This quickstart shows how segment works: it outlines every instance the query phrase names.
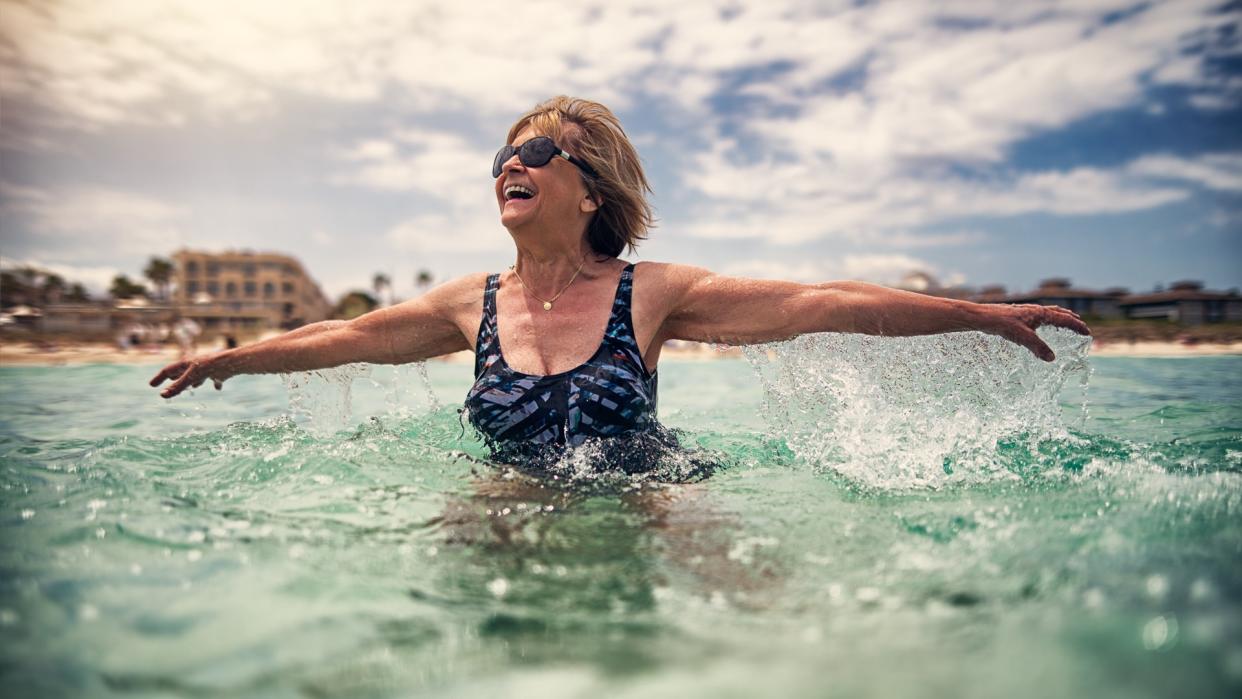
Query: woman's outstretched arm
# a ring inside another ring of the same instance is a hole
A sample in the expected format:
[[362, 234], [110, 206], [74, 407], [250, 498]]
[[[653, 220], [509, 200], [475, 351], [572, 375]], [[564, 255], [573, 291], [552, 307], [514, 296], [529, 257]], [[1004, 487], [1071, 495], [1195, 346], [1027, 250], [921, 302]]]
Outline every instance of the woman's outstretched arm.
[[721, 276], [704, 269], [670, 264], [661, 273], [668, 306], [661, 332], [663, 339], [682, 339], [733, 344], [750, 344], [780, 340], [811, 332], [845, 332], [887, 336], [909, 336], [975, 330], [997, 335], [1023, 346], [1047, 362], [1055, 358], [1054, 352], [1034, 332], [1043, 324], [1066, 328], [1081, 334], [1090, 334], [1090, 330], [1076, 314], [1056, 306], [985, 304], [929, 296], [857, 281], [845, 281], [810, 284]]
[[467, 277], [441, 286], [420, 297], [395, 306], [376, 310], [349, 321], [324, 321], [308, 325], [258, 343], [173, 363], [163, 368], [149, 383], [155, 388], [167, 380], [173, 381], [160, 394], [170, 399], [188, 388], [200, 386], [210, 378], [218, 389], [224, 380], [242, 374], [280, 373], [321, 369], [357, 362], [384, 364], [407, 363], [470, 348], [461, 324], [465, 308], [472, 306], [470, 296], [481, 296], [481, 280]]

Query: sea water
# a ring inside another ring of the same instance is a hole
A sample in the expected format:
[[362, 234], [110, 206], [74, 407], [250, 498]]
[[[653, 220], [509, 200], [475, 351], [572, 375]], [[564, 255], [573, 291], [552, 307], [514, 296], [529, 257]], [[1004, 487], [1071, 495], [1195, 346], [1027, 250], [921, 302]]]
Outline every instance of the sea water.
[[995, 338], [968, 334], [894, 340], [825, 334], [747, 350], [747, 361], [666, 362], [660, 367], [661, 421], [681, 431], [686, 453], [710, 453], [721, 466], [703, 483], [671, 484], [655, 474], [601, 481], [586, 449], [561, 476], [534, 478], [493, 464], [457, 412], [470, 381], [469, 366], [357, 367], [285, 377], [242, 377], [165, 402], [145, 385], [155, 366], [0, 367], [0, 693], [7, 697], [806, 696], [1237, 696], [1242, 682], [1242, 358], [1097, 359], [1070, 333], [1046, 333], [1060, 357], [1048, 365]]

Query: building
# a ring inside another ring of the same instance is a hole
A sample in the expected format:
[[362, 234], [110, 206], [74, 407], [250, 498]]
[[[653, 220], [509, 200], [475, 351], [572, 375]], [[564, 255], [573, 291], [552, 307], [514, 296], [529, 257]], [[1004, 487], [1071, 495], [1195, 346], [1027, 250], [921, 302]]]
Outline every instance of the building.
[[1236, 291], [1224, 292], [1204, 290], [1201, 281], [1182, 281], [1172, 284], [1168, 290], [1148, 294], [1127, 296], [1121, 300], [1120, 305], [1128, 319], [1158, 319], [1185, 324], [1197, 324], [1230, 321], [1235, 322], [1242, 321], [1242, 298]]
[[[1121, 318], [1123, 314], [1119, 301], [1128, 292], [1124, 289], [1110, 289], [1102, 291], [1074, 288], [1069, 280], [1064, 278], [1044, 279], [1037, 289], [1030, 292], [1008, 295], [1001, 299], [993, 287], [993, 293], [987, 295], [987, 302], [1001, 302], [1015, 304], [1056, 305], [1070, 310], [1082, 316], [1105, 319]], [[983, 298], [975, 297], [982, 302]]]
[[331, 305], [297, 259], [286, 255], [240, 251], [216, 253], [180, 249], [172, 255], [175, 266], [173, 304], [180, 314], [198, 322], [208, 334], [241, 332], [294, 327], [328, 318], [331, 314]]

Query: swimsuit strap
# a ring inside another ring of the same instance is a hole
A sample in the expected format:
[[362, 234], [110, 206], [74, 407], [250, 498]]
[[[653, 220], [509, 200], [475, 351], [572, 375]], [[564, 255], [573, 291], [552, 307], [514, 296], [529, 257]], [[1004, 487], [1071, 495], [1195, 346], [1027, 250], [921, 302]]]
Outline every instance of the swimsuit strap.
[[637, 347], [636, 335], [633, 329], [633, 322], [631, 312], [634, 264], [630, 263], [622, 271], [607, 328], [605, 334], [605, 339], [620, 341], [636, 351]]
[[487, 279], [483, 300], [482, 317], [476, 341], [475, 377], [479, 376], [484, 368], [495, 361], [494, 356], [498, 356], [498, 339], [496, 301], [496, 294], [499, 287], [500, 273], [492, 273]]

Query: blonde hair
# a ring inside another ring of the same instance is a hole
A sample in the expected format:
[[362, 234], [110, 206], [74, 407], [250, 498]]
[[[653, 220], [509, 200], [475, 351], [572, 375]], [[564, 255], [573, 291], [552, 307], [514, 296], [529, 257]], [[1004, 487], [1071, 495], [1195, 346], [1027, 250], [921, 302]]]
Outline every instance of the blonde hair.
[[596, 253], [616, 258], [627, 248], [634, 251], [638, 242], [647, 238], [647, 230], [655, 225], [654, 211], [646, 197], [652, 191], [644, 173], [637, 151], [626, 135], [617, 117], [604, 105], [592, 101], [558, 95], [541, 103], [519, 118], [509, 130], [507, 142], [512, 143], [517, 134], [528, 126], [541, 135], [550, 136], [563, 148], [590, 165], [599, 176], [595, 178], [581, 172], [588, 194], [600, 205], [587, 228], [588, 243]]

